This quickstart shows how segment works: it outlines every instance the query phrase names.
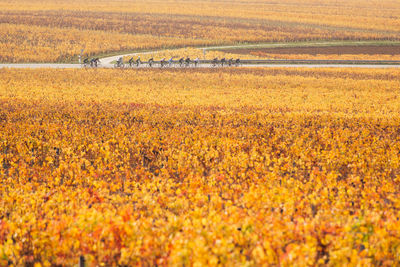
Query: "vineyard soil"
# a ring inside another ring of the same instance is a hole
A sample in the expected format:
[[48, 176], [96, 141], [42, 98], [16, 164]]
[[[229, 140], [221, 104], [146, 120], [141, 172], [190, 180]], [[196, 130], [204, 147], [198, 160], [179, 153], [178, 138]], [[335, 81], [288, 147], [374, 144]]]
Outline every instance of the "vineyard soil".
[[253, 56], [257, 56], [260, 58], [266, 58], [270, 57], [277, 58], [286, 58], [294, 55], [298, 58], [307, 59], [325, 59], [331, 55], [330, 59], [340, 59], [348, 55], [356, 59], [391, 60], [400, 60], [400, 46], [396, 45], [381, 45], [377, 46], [363, 45], [356, 45], [350, 46], [342, 45], [340, 46], [328, 46], [292, 47], [263, 48], [233, 49], [224, 49], [220, 51], [228, 53], [239, 54], [243, 57]]

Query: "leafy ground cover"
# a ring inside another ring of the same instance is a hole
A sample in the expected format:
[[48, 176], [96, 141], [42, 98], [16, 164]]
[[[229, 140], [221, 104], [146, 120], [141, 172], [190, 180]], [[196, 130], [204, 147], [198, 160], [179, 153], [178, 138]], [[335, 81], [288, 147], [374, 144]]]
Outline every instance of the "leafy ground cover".
[[400, 190], [400, 100], [398, 96], [399, 70], [309, 69], [131, 70], [14, 70], [0, 69], [0, 265], [30, 266], [75, 265], [83, 256], [88, 266], [161, 265], [283, 265], [370, 265], [391, 266], [400, 264], [399, 194]]

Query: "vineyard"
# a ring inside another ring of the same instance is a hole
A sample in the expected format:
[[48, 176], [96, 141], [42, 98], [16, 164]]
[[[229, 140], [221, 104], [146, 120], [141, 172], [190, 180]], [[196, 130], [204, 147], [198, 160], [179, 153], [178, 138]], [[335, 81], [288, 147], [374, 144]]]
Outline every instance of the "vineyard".
[[367, 1], [359, 0], [341, 1], [333, 0], [323, 1], [308, 0], [304, 1], [284, 0], [278, 2], [241, 0], [233, 1], [227, 6], [226, 1], [182, 1], [119, 1], [111, 0], [91, 1], [74, 0], [70, 1], [36, 0], [31, 1], [23, 0], [10, 1], [0, 0], [0, 62], [64, 62], [76, 61], [81, 49], [89, 56], [125, 51], [240, 43], [287, 42], [322, 40], [400, 40], [400, 26], [399, 22], [400, 4], [395, 1]]
[[244, 266], [261, 265], [299, 266], [320, 265], [396, 266], [400, 264], [399, 194], [400, 190], [400, 123], [399, 70], [309, 69], [160, 69], [122, 70], [103, 69], [51, 70], [0, 70], [0, 266], [74, 266], [83, 258], [87, 266], [121, 266], [144, 265], [196, 266], [209, 265]]

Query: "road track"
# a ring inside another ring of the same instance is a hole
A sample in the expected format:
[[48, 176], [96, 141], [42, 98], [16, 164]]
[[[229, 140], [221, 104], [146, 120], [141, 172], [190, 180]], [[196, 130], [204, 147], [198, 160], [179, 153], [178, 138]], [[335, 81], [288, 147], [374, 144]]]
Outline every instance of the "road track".
[[[249, 64], [239, 66], [242, 67], [250, 68], [248, 67], [259, 68], [277, 68], [281, 67], [286, 68], [383, 68], [400, 68], [400, 65], [394, 64], [298, 64], [294, 63], [288, 64], [281, 64]], [[47, 68], [66, 69], [79, 68], [83, 67], [79, 64], [51, 64], [39, 63], [37, 64], [33, 63], [31, 64], [0, 64], [0, 68], [9, 68], [22, 69], [20, 68], [28, 69]], [[196, 68], [215, 68], [210, 64], [201, 64]], [[105, 65], [101, 64], [100, 68], [113, 68], [113, 64]], [[149, 68], [149, 67], [145, 65], [141, 65], [138, 69]], [[164, 67], [164, 69], [169, 69], [180, 68], [180, 67]], [[161, 68], [158, 66], [154, 66], [151, 68]], [[223, 67], [226, 68], [236, 68], [234, 67]], [[133, 67], [132, 69], [137, 69], [137, 67]], [[183, 69], [186, 67], [181, 67]], [[194, 68], [193, 66], [189, 68]]]
[[[400, 68], [400, 61], [390, 61], [368, 60], [241, 60], [244, 64], [240, 67], [274, 68], [278, 67], [291, 68]], [[82, 68], [81, 64], [51, 63], [33, 63], [9, 64], [5, 63], [0, 65], [0, 68], [32, 68], [30, 69], [39, 68]], [[138, 52], [113, 56], [101, 58], [100, 61], [100, 67], [105, 68], [113, 68], [115, 60], [116, 61], [121, 57], [133, 57], [146, 54], [155, 54], [163, 52], [165, 50], [157, 50], [159, 51]], [[261, 45], [254, 45], [223, 46], [197, 48], [206, 50], [230, 48], [253, 47], [257, 47]], [[209, 60], [205, 60], [197, 67], [202, 68], [212, 68], [211, 61]], [[155, 61], [156, 65], [152, 68], [159, 68], [159, 61]], [[145, 64], [138, 68], [149, 68]], [[317, 43], [316, 44], [322, 45], [325, 43]]]

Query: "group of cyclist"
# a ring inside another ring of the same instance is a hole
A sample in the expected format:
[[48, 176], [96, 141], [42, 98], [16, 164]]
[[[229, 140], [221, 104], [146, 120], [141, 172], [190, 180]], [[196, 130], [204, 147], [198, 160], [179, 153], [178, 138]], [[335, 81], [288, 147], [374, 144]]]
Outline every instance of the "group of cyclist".
[[[188, 57], [183, 57], [178, 60], [174, 60], [175, 57], [172, 57], [167, 60], [165, 57], [158, 62], [161, 68], [166, 67], [171, 67], [177, 64], [181, 67], [189, 67], [191, 66], [198, 67], [201, 59], [197, 58], [193, 60]], [[147, 64], [149, 67], [153, 67], [155, 64], [154, 58], [150, 58], [147, 62], [142, 62], [140, 56], [136, 60], [132, 57], [128, 60], [127, 65], [123, 62], [123, 57], [119, 57], [114, 66], [116, 68], [122, 68], [127, 66], [132, 67], [138, 67], [143, 64]], [[221, 66], [221, 67], [228, 66], [239, 66], [241, 63], [240, 59], [235, 59], [231, 58], [229, 59], [223, 58], [221, 59], [215, 58], [210, 62], [212, 67], [216, 67]], [[83, 67], [98, 67], [100, 63], [99, 58], [94, 58], [90, 59], [86, 57], [83, 62]]]
[[99, 58], [95, 58], [89, 59], [90, 58], [85, 58], [83, 61], [83, 66], [86, 67], [98, 67], [100, 63], [100, 59]]
[[[178, 59], [174, 61], [175, 57], [172, 57], [167, 60], [166, 58], [162, 58], [158, 63], [161, 68], [166, 67], [171, 67], [177, 64], [180, 67], [189, 67], [191, 66], [198, 67], [200, 63], [200, 59], [196, 57], [193, 61], [190, 57], [183, 57]], [[241, 63], [239, 58], [237, 59], [229, 58], [231, 59], [221, 58], [223, 59], [214, 58], [211, 62], [211, 66], [215, 67], [219, 66], [223, 67], [224, 66], [239, 66]], [[129, 68], [134, 66], [138, 67], [143, 64], [147, 64], [149, 67], [153, 67], [156, 63], [154, 58], [150, 58], [147, 62], [142, 62], [140, 56], [135, 60], [132, 56], [128, 61]], [[119, 68], [126, 67], [121, 56], [114, 65], [114, 67]]]
[[[167, 66], [172, 67], [174, 63], [178, 63], [180, 67], [187, 67], [191, 65], [192, 63], [196, 68], [200, 62], [199, 58], [192, 60], [189, 57], [185, 58], [181, 58], [175, 62], [174, 58], [176, 57], [171, 57], [171, 58], [167, 60], [168, 59], [164, 58], [159, 61], [160, 67], [165, 67]], [[133, 57], [128, 60], [128, 63], [130, 67], [134, 67], [134, 66], [138, 67], [142, 64], [148, 63], [146, 64], [150, 67], [152, 67], [156, 64], [154, 58], [150, 58], [147, 62], [142, 62], [139, 55], [139, 57], [135, 60]], [[122, 56], [117, 61], [114, 66], [117, 67], [125, 67]]]
[[237, 59], [229, 58], [231, 59], [226, 60], [226, 58], [222, 58], [220, 61], [218, 58], [214, 58], [212, 61], [212, 66], [217, 66], [219, 64], [223, 67], [224, 65], [231, 66], [239, 66], [241, 63], [239, 58]]

